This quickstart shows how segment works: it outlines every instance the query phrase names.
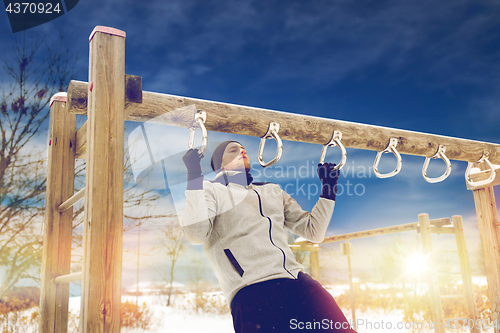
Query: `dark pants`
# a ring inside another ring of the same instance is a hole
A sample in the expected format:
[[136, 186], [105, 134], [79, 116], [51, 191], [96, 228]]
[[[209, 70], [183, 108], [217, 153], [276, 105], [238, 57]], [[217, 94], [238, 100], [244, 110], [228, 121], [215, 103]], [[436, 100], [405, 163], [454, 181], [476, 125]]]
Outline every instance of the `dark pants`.
[[334, 332], [355, 332], [349, 325], [345, 317], [329, 292], [310, 276], [301, 272], [296, 280], [292, 279], [276, 279], [258, 283], [245, 287], [238, 292], [231, 303], [231, 311], [233, 319], [233, 325], [236, 333], [290, 332], [305, 331]]

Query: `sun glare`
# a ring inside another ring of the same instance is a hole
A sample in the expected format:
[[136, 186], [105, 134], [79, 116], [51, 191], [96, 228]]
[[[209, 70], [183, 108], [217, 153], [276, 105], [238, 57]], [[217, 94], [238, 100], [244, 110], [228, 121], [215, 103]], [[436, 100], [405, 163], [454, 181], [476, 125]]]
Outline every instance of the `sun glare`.
[[426, 258], [420, 255], [416, 254], [413, 255], [413, 256], [406, 260], [407, 266], [407, 272], [419, 275], [421, 273], [426, 269]]

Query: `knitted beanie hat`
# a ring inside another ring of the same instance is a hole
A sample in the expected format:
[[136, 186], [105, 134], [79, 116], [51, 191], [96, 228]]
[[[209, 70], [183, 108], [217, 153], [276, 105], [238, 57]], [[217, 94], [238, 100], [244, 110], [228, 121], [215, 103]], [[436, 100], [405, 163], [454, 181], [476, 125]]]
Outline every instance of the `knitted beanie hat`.
[[235, 142], [239, 143], [239, 142], [231, 140], [223, 142], [217, 146], [212, 155], [211, 162], [211, 166], [213, 170], [217, 172], [221, 167], [223, 156], [225, 149], [229, 143]]

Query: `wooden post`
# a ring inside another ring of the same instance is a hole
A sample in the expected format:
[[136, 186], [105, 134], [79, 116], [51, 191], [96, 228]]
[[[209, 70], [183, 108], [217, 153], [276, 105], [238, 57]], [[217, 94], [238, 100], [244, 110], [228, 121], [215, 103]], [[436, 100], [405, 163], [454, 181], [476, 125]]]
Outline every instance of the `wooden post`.
[[81, 311], [81, 332], [104, 333], [115, 333], [120, 331], [121, 286], [122, 255], [124, 158], [124, 131], [125, 77], [124, 65], [125, 49], [125, 32], [116, 29], [97, 26], [90, 36], [89, 77], [88, 108], [87, 145], [88, 145], [86, 169], [84, 236], [84, 258]]
[[[142, 103], [142, 77], [131, 75], [125, 74], [125, 119], [127, 119], [127, 115], [134, 109], [137, 103]], [[85, 109], [87, 109], [87, 100], [89, 88], [87, 83], [72, 80], [69, 85], [68, 90], [68, 100], [69, 108], [76, 105], [80, 105], [79, 101], [84, 101]], [[77, 133], [77, 139], [76, 143], [77, 145], [75, 158], [86, 159], [87, 121], [80, 128]]]
[[[469, 258], [467, 250], [462, 218], [461, 216], [452, 216], [453, 224], [460, 264], [465, 296], [466, 296], [466, 302], [468, 314], [468, 319], [473, 319], [475, 324], [477, 317], [477, 312], [475, 304], [474, 292], [473, 288], [472, 275], [470, 268]], [[469, 332], [475, 333], [479, 333], [479, 327], [474, 324]]]
[[349, 278], [350, 290], [350, 302], [351, 308], [352, 322], [354, 326], [354, 329], [357, 329], [356, 324], [357, 326], [356, 313], [355, 302], [355, 298], [354, 294], [355, 292], [352, 274], [351, 259], [351, 255], [347, 255], [348, 269]]
[[438, 327], [435, 331], [439, 333], [445, 333], [444, 326], [442, 309], [440, 297], [439, 286], [435, 270], [431, 233], [431, 229], [428, 214], [418, 214], [423, 250], [425, 257], [428, 258], [427, 265], [429, 269], [429, 279], [428, 281], [431, 300], [433, 322], [437, 323]]
[[[500, 322], [500, 237], [498, 212], [496, 206], [495, 197], [493, 187], [487, 187], [473, 190], [473, 193], [481, 241], [482, 245], [488, 285], [488, 292], [491, 306], [492, 316], [492, 321]], [[495, 328], [495, 333], [500, 333], [500, 328]]]
[[342, 254], [346, 255], [348, 264], [348, 270], [350, 289], [350, 302], [351, 306], [352, 322], [354, 326], [355, 329], [357, 329], [356, 324], [356, 318], [355, 299], [354, 295], [355, 291], [353, 280], [351, 261], [351, 256], [353, 253], [352, 249], [353, 249], [352, 243], [348, 242], [350, 241], [348, 240], [345, 241], [347, 242], [340, 244], [343, 245], [342, 250]]
[[319, 245], [315, 244], [309, 248], [310, 257], [311, 275], [314, 279], [319, 280], [320, 278], [319, 256]]
[[76, 116], [68, 113], [66, 107], [66, 101], [64, 96], [55, 96], [51, 101], [50, 114], [46, 200], [46, 208], [43, 233], [43, 250], [41, 280], [40, 313], [39, 329], [41, 333], [57, 332], [62, 333], [67, 332], [68, 318], [69, 284], [57, 285], [53, 279], [58, 276], [70, 273], [72, 232], [72, 208], [60, 213], [57, 208], [61, 203], [73, 195], [74, 189], [76, 122]]

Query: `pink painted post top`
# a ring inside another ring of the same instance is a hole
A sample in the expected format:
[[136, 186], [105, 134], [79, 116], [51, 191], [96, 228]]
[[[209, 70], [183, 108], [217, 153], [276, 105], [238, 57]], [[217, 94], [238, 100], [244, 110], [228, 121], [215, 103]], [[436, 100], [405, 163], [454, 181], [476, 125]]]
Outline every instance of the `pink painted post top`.
[[126, 34], [124, 31], [114, 28], [102, 26], [96, 26], [90, 35], [89, 39], [89, 43], [91, 41], [96, 32], [100, 32], [125, 38], [126, 38]]
[[53, 95], [50, 100], [49, 106], [50, 108], [55, 101], [62, 102], [66, 103], [67, 101], [67, 93], [65, 92], [60, 92]]

